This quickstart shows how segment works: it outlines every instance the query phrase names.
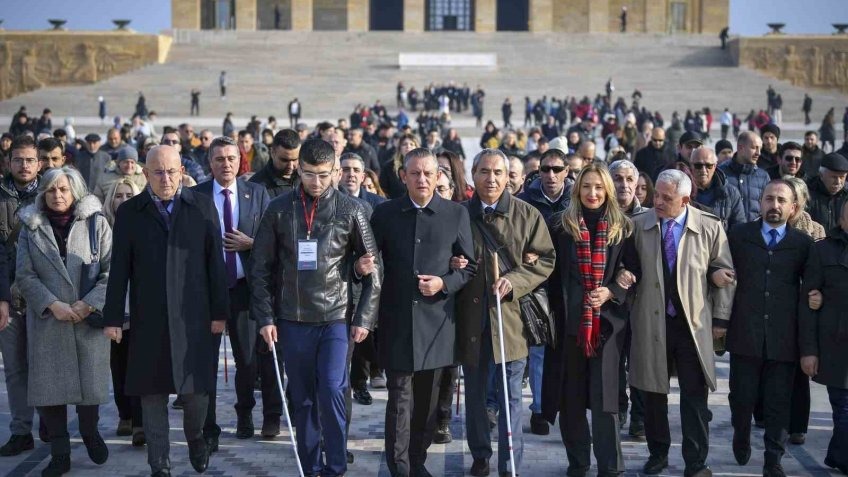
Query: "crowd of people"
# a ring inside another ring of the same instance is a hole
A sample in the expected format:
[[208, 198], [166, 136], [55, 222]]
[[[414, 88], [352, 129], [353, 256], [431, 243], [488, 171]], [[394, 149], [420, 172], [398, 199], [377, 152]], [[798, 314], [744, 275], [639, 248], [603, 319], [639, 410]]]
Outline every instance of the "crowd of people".
[[[98, 134], [77, 138], [71, 128], [53, 128], [49, 110], [36, 122], [19, 110], [0, 142], [0, 311], [0, 340], [11, 416], [11, 439], [0, 448], [1, 457], [33, 449], [32, 426], [37, 409], [40, 439], [51, 444], [51, 461], [41, 474], [54, 477], [69, 471], [72, 459], [66, 407], [75, 405], [84, 445], [91, 460], [102, 465], [110, 452], [98, 429], [99, 409], [113, 397], [120, 418], [116, 433], [147, 449], [152, 476], [169, 476], [168, 405], [182, 410], [190, 464], [204, 473], [222, 435], [215, 418], [218, 358], [223, 332], [229, 333], [236, 365], [236, 439], [254, 437], [254, 385], [261, 389], [263, 439], [279, 436], [284, 403], [275, 386], [284, 368], [298, 455], [306, 475], [340, 476], [355, 460], [347, 445], [354, 403], [372, 405], [369, 388], [388, 388], [384, 450], [391, 475], [425, 477], [428, 446], [453, 440], [449, 425], [461, 365], [463, 373], [466, 437], [473, 459], [470, 475], [490, 475], [491, 431], [498, 427], [497, 473], [508, 476], [521, 471], [523, 452], [521, 389], [526, 375], [532, 394], [530, 432], [547, 435], [558, 418], [571, 476], [587, 475], [593, 450], [599, 476], [625, 472], [619, 429], [647, 440], [650, 457], [641, 470], [651, 476], [667, 468], [671, 442], [668, 418], [669, 377], [678, 378], [685, 476], [708, 476], [710, 412], [706, 397], [716, 389], [715, 356], [729, 351], [733, 454], [741, 466], [751, 457], [751, 423], [764, 428], [764, 476], [781, 476], [786, 444], [804, 445], [810, 413], [810, 379], [827, 386], [835, 426], [824, 464], [848, 473], [848, 320], [844, 314], [848, 231], [848, 147], [822, 149], [822, 131], [807, 131], [803, 144], [783, 140], [773, 110], [765, 123], [743, 132], [727, 109], [721, 116], [722, 138], [710, 144], [710, 109], [669, 120], [640, 106], [641, 92], [614, 102], [612, 79], [597, 99], [525, 98], [525, 133], [510, 129], [511, 111], [502, 108], [504, 129], [486, 123], [477, 155], [467, 158], [448, 116], [482, 100], [482, 89], [430, 85], [422, 96], [398, 83], [398, 107], [425, 108], [418, 130], [390, 116], [382, 105], [358, 106], [350, 117], [311, 126], [299, 121], [302, 106], [289, 104], [290, 128], [254, 117], [240, 130], [228, 113], [219, 135], [184, 124], [158, 127], [152, 110]], [[603, 138], [605, 155], [596, 154], [596, 138]]]

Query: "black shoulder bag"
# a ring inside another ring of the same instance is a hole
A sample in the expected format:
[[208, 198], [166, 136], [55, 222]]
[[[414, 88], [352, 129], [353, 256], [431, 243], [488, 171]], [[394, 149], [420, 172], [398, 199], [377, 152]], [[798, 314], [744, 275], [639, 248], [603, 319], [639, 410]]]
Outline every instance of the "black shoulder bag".
[[[91, 263], [83, 263], [81, 266], [80, 278], [79, 283], [80, 299], [87, 295], [96, 285], [101, 271], [99, 252], [99, 243], [96, 232], [96, 222], [98, 214], [93, 214], [88, 219], [88, 230], [92, 259]], [[104, 328], [105, 324], [105, 320], [101, 311], [92, 311], [85, 320], [90, 327], [97, 328]]]
[[[556, 346], [556, 338], [554, 317], [550, 310], [549, 302], [545, 285], [541, 285], [531, 292], [519, 298], [520, 315], [526, 334], [527, 341], [530, 346], [548, 345], [555, 349]], [[478, 222], [473, 222], [483, 236], [487, 251], [497, 253], [501, 277], [516, 266], [503, 246], [498, 245], [494, 238], [484, 226]]]

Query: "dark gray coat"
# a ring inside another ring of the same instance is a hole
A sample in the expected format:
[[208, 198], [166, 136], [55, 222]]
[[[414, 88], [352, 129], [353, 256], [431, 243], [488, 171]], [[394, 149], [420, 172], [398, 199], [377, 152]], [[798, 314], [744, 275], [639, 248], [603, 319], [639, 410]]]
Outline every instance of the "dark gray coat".
[[[455, 363], [456, 333], [455, 295], [473, 276], [476, 270], [473, 240], [469, 216], [465, 207], [434, 195], [426, 207], [417, 210], [408, 195], [377, 206], [371, 219], [377, 246], [381, 252], [385, 272], [378, 316], [380, 361], [386, 369], [409, 372], [441, 368]], [[446, 290], [430, 297], [423, 296], [418, 288], [418, 275], [432, 275], [441, 277]], [[451, 256], [466, 256], [470, 262], [464, 269], [454, 270], [449, 267]]]
[[120, 205], [115, 218], [113, 258], [104, 314], [109, 326], [121, 326], [124, 320], [126, 294], [129, 289], [131, 332], [125, 390], [128, 395], [214, 392], [216, 382], [215, 372], [218, 350], [211, 329], [212, 320], [226, 320], [229, 316], [229, 297], [217, 215], [213, 204], [208, 200], [198, 198], [196, 192], [183, 187], [179, 200], [175, 201], [169, 231], [149, 192], [145, 191]]
[[848, 315], [845, 311], [848, 306], [848, 235], [840, 229], [834, 229], [830, 236], [812, 245], [804, 277], [803, 297], [810, 290], [821, 290], [823, 297], [823, 306], [817, 311], [813, 311], [806, 307], [802, 307], [802, 315], [799, 325], [801, 356], [819, 356], [818, 374], [812, 379], [820, 384], [848, 390]]
[[[794, 362], [798, 360], [798, 345], [797, 335], [799, 308], [807, 305], [806, 295], [801, 296], [801, 282], [812, 238], [791, 227], [786, 227], [786, 234], [773, 250], [769, 250], [761, 233], [762, 219], [733, 227], [727, 235], [737, 278], [737, 292], [735, 296], [726, 341], [728, 351], [735, 354], [785, 362]], [[767, 354], [763, 355], [764, 346]]]
[[27, 304], [27, 354], [29, 370], [28, 387], [28, 402], [29, 406], [78, 405], [94, 405], [106, 403], [109, 399], [110, 369], [110, 342], [100, 329], [91, 327], [84, 321], [75, 324], [57, 320], [46, 307], [56, 301], [72, 304], [80, 299], [98, 310], [103, 310], [112, 252], [111, 230], [104, 216], [97, 216], [95, 233], [99, 244], [100, 272], [96, 286], [83, 297], [79, 291], [82, 265], [92, 262], [87, 218], [100, 211], [102, 206], [96, 197], [90, 195], [78, 201], [75, 207], [75, 220], [71, 227], [66, 246], [66, 262], [62, 260], [50, 223], [36, 203], [22, 209], [20, 216], [23, 223], [18, 245], [16, 283]]

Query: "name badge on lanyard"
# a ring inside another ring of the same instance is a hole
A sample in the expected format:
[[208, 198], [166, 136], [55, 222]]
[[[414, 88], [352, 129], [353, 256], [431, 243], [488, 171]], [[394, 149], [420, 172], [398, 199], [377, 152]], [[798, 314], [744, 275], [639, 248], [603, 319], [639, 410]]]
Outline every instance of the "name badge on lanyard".
[[301, 190], [301, 198], [304, 211], [304, 215], [307, 231], [306, 240], [302, 239], [298, 240], [297, 255], [298, 253], [298, 271], [309, 271], [318, 269], [317, 263], [318, 251], [318, 240], [311, 239], [311, 235], [316, 211], [318, 206], [319, 199], [315, 198], [310, 212], [307, 215], [305, 195]]

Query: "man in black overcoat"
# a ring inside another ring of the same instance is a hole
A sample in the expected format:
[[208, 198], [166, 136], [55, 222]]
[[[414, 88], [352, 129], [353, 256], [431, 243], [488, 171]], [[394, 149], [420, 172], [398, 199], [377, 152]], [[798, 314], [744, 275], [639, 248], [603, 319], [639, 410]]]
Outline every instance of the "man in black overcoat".
[[745, 465], [750, 457], [751, 416], [758, 399], [759, 389], [763, 388], [765, 430], [764, 435], [764, 461], [763, 476], [784, 476], [780, 462], [783, 455], [790, 422], [790, 402], [799, 355], [798, 334], [799, 307], [807, 305], [807, 298], [800, 295], [803, 275], [812, 239], [802, 232], [787, 226], [787, 221], [797, 207], [797, 198], [791, 186], [783, 180], [775, 179], [765, 187], [760, 203], [763, 214], [762, 219], [733, 227], [728, 236], [736, 272], [737, 290], [745, 290], [735, 295], [727, 337], [727, 350], [731, 353], [730, 362], [729, 398], [732, 424], [734, 428], [733, 447], [734, 456], [740, 465]]
[[[455, 363], [456, 329], [454, 307], [455, 294], [474, 276], [476, 266], [469, 215], [466, 208], [433, 194], [440, 173], [437, 160], [429, 150], [420, 148], [409, 152], [405, 158], [401, 176], [407, 187], [408, 195], [377, 205], [371, 220], [378, 248], [381, 252], [385, 273], [378, 320], [380, 362], [386, 368], [389, 397], [386, 409], [385, 430], [387, 464], [393, 476], [430, 476], [424, 465], [427, 449], [433, 439], [441, 369]], [[469, 264], [463, 269], [450, 269], [451, 256], [469, 257]]]
[[122, 205], [116, 214], [112, 263], [104, 313], [107, 325], [103, 332], [115, 341], [120, 341], [128, 290], [131, 328], [125, 393], [141, 397], [149, 463], [154, 476], [170, 476], [169, 446], [168, 395], [176, 393], [184, 400], [184, 430], [188, 444], [190, 461], [196, 471], [203, 472], [208, 466], [209, 452], [202, 433], [208, 402], [208, 392], [215, 392], [217, 351], [215, 335], [223, 332], [230, 311], [221, 237], [214, 206], [211, 202], [180, 186], [184, 171], [177, 149], [163, 144], [148, 152], [144, 172], [149, 184], [145, 190]]

